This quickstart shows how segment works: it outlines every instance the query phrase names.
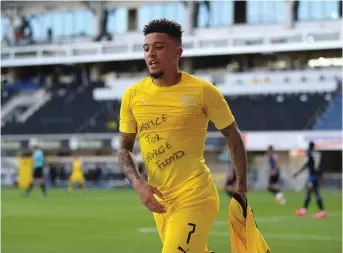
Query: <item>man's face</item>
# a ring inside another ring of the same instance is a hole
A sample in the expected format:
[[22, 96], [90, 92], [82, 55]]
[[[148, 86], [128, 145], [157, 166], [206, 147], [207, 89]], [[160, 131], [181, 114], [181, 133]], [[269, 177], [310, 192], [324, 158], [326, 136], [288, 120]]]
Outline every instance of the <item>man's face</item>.
[[161, 33], [152, 33], [145, 36], [144, 45], [143, 44], [145, 61], [149, 71], [150, 75], [154, 78], [158, 78], [162, 77], [165, 72], [172, 68], [176, 68], [174, 67], [177, 66], [177, 61], [180, 54], [180, 50], [182, 50], [173, 39], [170, 38], [167, 34]]

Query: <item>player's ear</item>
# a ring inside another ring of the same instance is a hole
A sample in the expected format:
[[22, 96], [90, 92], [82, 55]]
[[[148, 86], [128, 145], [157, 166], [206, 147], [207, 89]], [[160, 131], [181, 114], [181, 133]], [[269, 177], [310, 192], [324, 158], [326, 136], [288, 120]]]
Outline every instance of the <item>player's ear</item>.
[[176, 50], [176, 55], [177, 57], [181, 57], [182, 53], [183, 53], [183, 49], [180, 47], [179, 46]]

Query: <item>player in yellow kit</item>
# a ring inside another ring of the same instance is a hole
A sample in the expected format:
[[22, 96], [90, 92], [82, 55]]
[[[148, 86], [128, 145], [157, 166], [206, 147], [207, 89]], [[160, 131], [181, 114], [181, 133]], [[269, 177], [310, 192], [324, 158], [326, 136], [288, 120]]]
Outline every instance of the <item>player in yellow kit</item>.
[[[177, 23], [164, 19], [151, 21], [144, 29], [145, 38], [143, 47], [145, 59], [150, 76], [128, 88], [123, 96], [120, 113], [120, 145], [118, 157], [122, 170], [130, 181], [144, 204], [153, 214], [160, 237], [163, 243], [162, 253], [197, 253], [210, 252], [207, 248], [207, 239], [216, 217], [219, 209], [219, 197], [208, 167], [206, 166], [203, 153], [208, 124], [210, 119], [226, 138], [231, 151], [231, 155], [237, 175], [237, 192], [244, 200], [246, 196], [246, 152], [237, 125], [226, 101], [217, 88], [210, 83], [184, 72], [178, 72], [178, 63], [183, 51], [181, 38], [182, 34], [181, 27]], [[143, 181], [140, 175], [132, 152], [136, 136], [138, 136], [143, 157], [147, 169], [148, 185]]]
[[81, 161], [79, 157], [75, 156], [73, 157], [72, 168], [72, 173], [70, 177], [68, 189], [70, 193], [74, 191], [74, 185], [77, 184], [78, 184], [81, 190], [84, 190], [85, 188], [85, 182], [84, 177], [83, 166]]

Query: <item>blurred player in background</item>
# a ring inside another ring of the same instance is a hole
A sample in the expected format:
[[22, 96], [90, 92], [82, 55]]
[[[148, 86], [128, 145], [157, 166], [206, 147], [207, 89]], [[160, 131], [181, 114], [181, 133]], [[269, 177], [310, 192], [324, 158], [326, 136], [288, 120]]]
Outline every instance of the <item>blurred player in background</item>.
[[74, 155], [73, 157], [72, 168], [72, 172], [69, 181], [68, 190], [69, 192], [73, 192], [74, 190], [74, 186], [75, 184], [79, 185], [81, 191], [82, 189], [82, 192], [85, 188], [85, 184], [83, 167], [81, 159], [78, 156]]
[[227, 179], [226, 179], [224, 188], [226, 193], [230, 196], [232, 197], [234, 195], [235, 191], [235, 189], [237, 181], [236, 173], [232, 165], [232, 161], [230, 160], [229, 159], [228, 166], [228, 170]]
[[31, 183], [23, 195], [27, 196], [29, 195], [33, 188], [35, 181], [38, 180], [43, 196], [47, 196], [46, 188], [43, 171], [44, 170], [45, 160], [43, 151], [39, 148], [38, 143], [34, 143], [32, 146], [33, 174], [33, 179]]
[[274, 147], [270, 145], [268, 148], [268, 152], [269, 170], [269, 182], [268, 189], [271, 193], [275, 195], [276, 202], [279, 204], [283, 205], [287, 204], [283, 194], [280, 190], [280, 187], [278, 183], [279, 182], [280, 174], [280, 167], [278, 161], [278, 157], [273, 148]]
[[[219, 212], [219, 196], [208, 167], [206, 166], [203, 154], [208, 124], [210, 119], [225, 137], [230, 148], [231, 156], [237, 176], [237, 185], [236, 194], [245, 205], [247, 189], [246, 181], [247, 161], [245, 148], [237, 125], [229, 107], [224, 97], [214, 85], [189, 74], [178, 70], [179, 60], [182, 54], [182, 33], [180, 24], [164, 19], [152, 21], [144, 27], [144, 55], [150, 76], [127, 89], [123, 95], [120, 113], [120, 145], [118, 157], [121, 168], [144, 204], [153, 213], [159, 234], [163, 244], [162, 253], [172, 253], [193, 252], [200, 253], [209, 252], [206, 245], [209, 233]], [[144, 182], [138, 171], [137, 164], [132, 152], [137, 133], [142, 153], [147, 168], [148, 184]]]
[[292, 176], [295, 178], [302, 172], [307, 169], [309, 173], [309, 175], [307, 187], [307, 191], [304, 203], [303, 208], [296, 211], [296, 215], [303, 216], [307, 215], [307, 211], [309, 204], [311, 200], [311, 195], [313, 192], [316, 196], [317, 204], [320, 211], [314, 216], [319, 219], [325, 217], [327, 213], [324, 209], [323, 201], [319, 191], [319, 187], [320, 181], [322, 177], [322, 172], [320, 168], [321, 158], [321, 153], [315, 150], [315, 146], [314, 142], [310, 142], [307, 152], [307, 158], [305, 163], [303, 167], [297, 172]]

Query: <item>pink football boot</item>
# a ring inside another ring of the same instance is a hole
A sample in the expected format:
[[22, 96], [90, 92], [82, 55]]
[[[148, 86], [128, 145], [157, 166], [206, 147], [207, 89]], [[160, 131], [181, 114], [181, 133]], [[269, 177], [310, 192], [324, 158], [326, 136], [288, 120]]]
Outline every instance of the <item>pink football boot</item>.
[[307, 214], [307, 213], [306, 209], [302, 208], [298, 210], [296, 210], [296, 214], [299, 216], [306, 216]]
[[318, 212], [315, 216], [315, 218], [319, 219], [323, 218], [327, 216], [327, 213], [326, 212], [322, 210], [323, 211]]

